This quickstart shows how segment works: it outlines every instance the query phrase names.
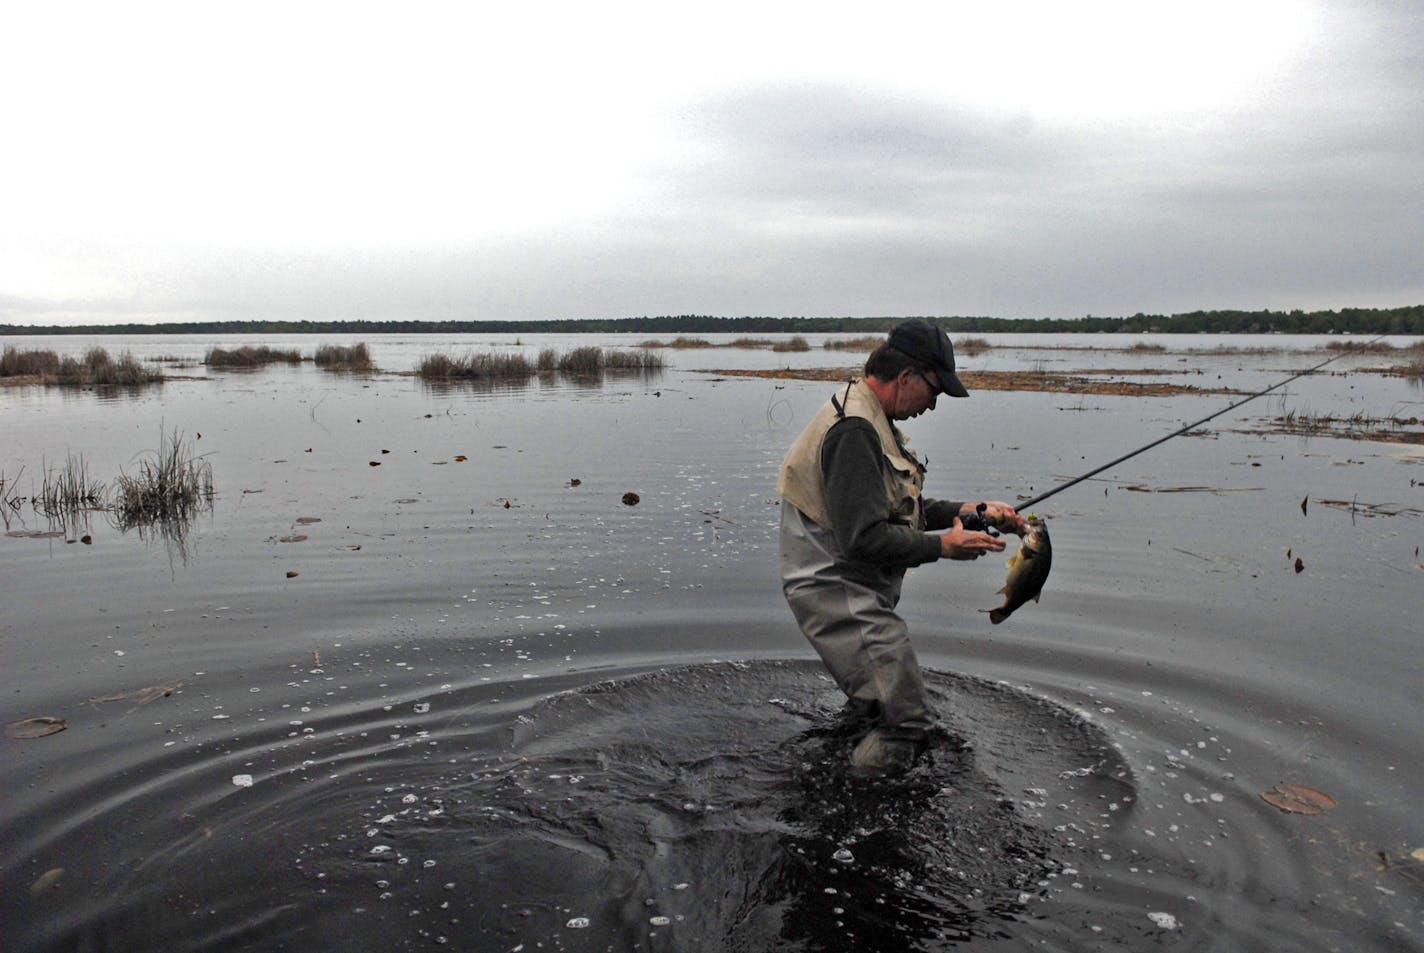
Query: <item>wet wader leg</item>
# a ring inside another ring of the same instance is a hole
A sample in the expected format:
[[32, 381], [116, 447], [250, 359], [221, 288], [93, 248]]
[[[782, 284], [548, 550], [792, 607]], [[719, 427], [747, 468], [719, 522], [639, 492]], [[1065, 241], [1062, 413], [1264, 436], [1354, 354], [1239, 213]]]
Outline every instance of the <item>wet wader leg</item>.
[[782, 548], [783, 589], [797, 622], [842, 690], [852, 699], [879, 702], [883, 726], [927, 729], [937, 720], [926, 696], [923, 680], [905, 622], [892, 610], [899, 594], [899, 577], [887, 575], [883, 590], [841, 578], [835, 570], [834, 539], [789, 505], [783, 503]]

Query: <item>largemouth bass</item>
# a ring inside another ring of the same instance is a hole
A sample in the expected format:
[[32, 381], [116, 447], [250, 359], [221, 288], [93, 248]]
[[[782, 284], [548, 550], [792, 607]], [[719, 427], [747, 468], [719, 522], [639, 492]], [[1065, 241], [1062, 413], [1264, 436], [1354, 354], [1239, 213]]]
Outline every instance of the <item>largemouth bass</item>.
[[1023, 538], [1019, 549], [1009, 562], [1009, 573], [1004, 587], [998, 591], [1006, 597], [1003, 605], [989, 611], [991, 623], [998, 624], [1031, 599], [1037, 601], [1049, 574], [1052, 558], [1052, 547], [1045, 521], [1030, 514], [1027, 520], [1029, 529]]

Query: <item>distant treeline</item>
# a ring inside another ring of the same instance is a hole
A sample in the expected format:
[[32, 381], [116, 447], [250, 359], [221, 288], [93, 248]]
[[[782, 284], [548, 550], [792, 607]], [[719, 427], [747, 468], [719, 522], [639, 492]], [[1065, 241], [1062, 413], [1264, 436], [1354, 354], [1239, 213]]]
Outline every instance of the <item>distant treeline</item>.
[[[246, 334], [263, 335], [333, 333], [371, 334], [472, 333], [730, 333], [885, 332], [906, 317], [729, 317], [679, 315], [606, 319], [563, 319], [512, 321], [231, 321], [69, 326], [34, 326], [0, 325], [0, 335], [69, 334]], [[984, 317], [919, 316], [952, 332], [1085, 333], [1279, 333], [1424, 334], [1424, 305], [1387, 309], [1348, 308], [1335, 311], [1201, 311], [1169, 315], [1135, 314], [1129, 317], [1106, 317], [1015, 319]]]

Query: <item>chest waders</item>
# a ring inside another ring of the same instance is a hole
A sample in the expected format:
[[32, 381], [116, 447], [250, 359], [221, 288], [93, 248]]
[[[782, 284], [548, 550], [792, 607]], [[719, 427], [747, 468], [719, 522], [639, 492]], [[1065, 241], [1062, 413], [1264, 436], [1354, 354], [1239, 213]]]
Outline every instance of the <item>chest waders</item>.
[[[883, 567], [846, 558], [831, 532], [783, 498], [781, 507], [780, 554], [783, 591], [800, 628], [848, 698], [877, 710], [880, 727], [919, 735], [936, 723], [905, 621], [895, 612], [905, 571], [903, 567]], [[896, 494], [909, 492], [918, 508], [918, 492], [922, 469], [903, 446], [885, 447], [886, 427], [877, 426], [882, 452], [882, 469], [910, 458], [916, 472], [902, 475], [914, 488], [891, 489], [902, 484], [887, 474], [888, 513], [900, 514], [906, 497]], [[816, 467], [826, 431], [847, 414], [851, 393], [848, 387], [844, 402], [831, 398], [832, 413], [821, 412], [788, 454], [788, 466], [798, 452], [804, 456], [813, 444]]]

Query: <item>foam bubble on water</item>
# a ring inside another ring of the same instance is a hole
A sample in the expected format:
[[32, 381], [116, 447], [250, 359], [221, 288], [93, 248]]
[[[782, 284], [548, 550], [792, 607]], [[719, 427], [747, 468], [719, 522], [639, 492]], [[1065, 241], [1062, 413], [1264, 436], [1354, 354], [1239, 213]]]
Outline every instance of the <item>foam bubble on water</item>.
[[840, 848], [832, 855], [834, 860], [843, 863], [850, 863], [854, 861], [854, 856], [850, 850], [845, 848]]
[[664, 926], [669, 925], [671, 921], [668, 916], [652, 916], [649, 921], [650, 924], [656, 926]]
[[1181, 927], [1175, 916], [1167, 912], [1158, 911], [1156, 912], [1149, 912], [1146, 916], [1159, 928], [1165, 930], [1176, 930]]
[[589, 918], [585, 917], [574, 917], [567, 921], [566, 926], [571, 929], [580, 929], [587, 928], [590, 924]]
[[239, 787], [251, 787], [254, 783], [253, 775], [248, 774], [239, 774], [232, 777], [232, 784]]
[[415, 713], [420, 714], [428, 713], [431, 709], [431, 704], [427, 702], [423, 702], [421, 703], [416, 703], [413, 709]]

